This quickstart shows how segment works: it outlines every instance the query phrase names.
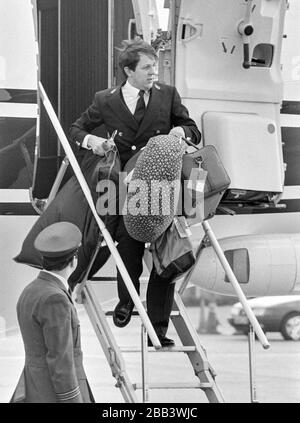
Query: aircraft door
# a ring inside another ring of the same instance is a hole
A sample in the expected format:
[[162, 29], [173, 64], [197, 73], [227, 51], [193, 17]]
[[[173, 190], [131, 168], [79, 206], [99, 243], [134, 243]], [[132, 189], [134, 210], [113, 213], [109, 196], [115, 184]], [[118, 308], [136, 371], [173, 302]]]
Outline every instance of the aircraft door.
[[284, 19], [287, 6], [286, 1], [274, 0], [246, 0], [238, 2], [231, 0], [226, 1], [226, 6], [224, 0], [200, 1], [181, 0], [178, 18], [176, 42], [175, 84], [185, 103], [202, 132], [204, 145], [212, 144], [216, 147], [232, 182], [227, 195], [222, 198], [237, 209], [239, 204], [252, 206], [276, 206], [283, 191], [284, 171], [280, 125], [280, 109], [283, 96], [283, 85], [280, 58]]

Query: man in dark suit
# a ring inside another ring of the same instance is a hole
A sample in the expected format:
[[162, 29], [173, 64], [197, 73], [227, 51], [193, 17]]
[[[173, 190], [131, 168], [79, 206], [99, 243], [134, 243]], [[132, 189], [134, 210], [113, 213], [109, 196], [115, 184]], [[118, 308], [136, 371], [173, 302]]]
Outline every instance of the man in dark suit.
[[27, 286], [20, 295], [17, 305], [17, 314], [25, 349], [25, 366], [12, 398], [10, 402], [41, 403], [73, 403], [94, 402], [93, 397], [85, 373], [82, 362], [80, 327], [76, 309], [68, 292], [68, 278], [77, 266], [77, 252], [82, 238], [80, 230], [74, 224], [67, 222], [59, 222], [46, 227], [36, 238], [34, 246], [43, 255], [43, 269], [36, 279]]
[[[201, 136], [194, 121], [189, 116], [188, 110], [182, 103], [179, 95], [175, 87], [155, 82], [157, 55], [153, 48], [142, 40], [124, 42], [124, 48], [119, 57], [119, 64], [124, 73], [126, 80], [122, 85], [102, 91], [96, 93], [93, 102], [83, 114], [72, 125], [70, 129], [70, 138], [78, 147], [91, 149], [94, 154], [104, 155], [110, 144], [106, 139], [90, 134], [93, 130], [101, 125], [105, 126], [108, 136], [117, 131], [114, 141], [118, 149], [123, 169], [130, 158], [146, 145], [150, 138], [157, 135], [172, 134], [188, 137], [196, 144], [200, 142]], [[147, 309], [149, 317], [163, 346], [174, 346], [174, 341], [166, 337], [170, 313], [172, 308], [174, 293], [174, 284], [160, 279], [153, 268], [150, 276], [147, 294]], [[142, 262], [144, 251], [144, 244], [131, 238], [127, 232], [122, 218], [120, 216], [115, 238], [118, 243], [118, 251], [138, 292], [139, 292], [139, 278], [142, 272]], [[119, 272], [117, 276], [119, 301], [114, 312], [114, 323], [119, 327], [125, 327], [129, 321], [134, 306]]]

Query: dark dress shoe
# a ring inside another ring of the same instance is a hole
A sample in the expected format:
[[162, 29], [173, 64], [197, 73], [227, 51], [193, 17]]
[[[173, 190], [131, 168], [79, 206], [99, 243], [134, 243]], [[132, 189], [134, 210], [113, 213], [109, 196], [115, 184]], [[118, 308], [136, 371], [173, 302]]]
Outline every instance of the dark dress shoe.
[[[175, 346], [175, 341], [165, 336], [158, 336], [158, 338], [163, 348], [164, 347], [171, 347]], [[148, 336], [148, 346], [151, 347], [153, 346], [151, 339]]]
[[115, 309], [113, 313], [113, 320], [114, 324], [118, 327], [125, 327], [129, 322], [131, 318], [132, 312], [134, 307], [134, 303], [130, 300], [126, 303], [122, 303], [120, 300], [119, 302], [115, 308]]

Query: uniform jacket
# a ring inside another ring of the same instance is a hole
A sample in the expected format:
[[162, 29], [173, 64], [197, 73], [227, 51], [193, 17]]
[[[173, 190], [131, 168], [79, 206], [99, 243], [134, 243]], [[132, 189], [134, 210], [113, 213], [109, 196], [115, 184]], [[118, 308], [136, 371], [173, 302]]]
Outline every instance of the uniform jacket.
[[146, 145], [150, 138], [157, 135], [168, 134], [171, 129], [176, 126], [180, 126], [184, 129], [186, 137], [190, 137], [192, 141], [196, 144], [200, 142], [201, 136], [194, 121], [189, 117], [189, 113], [185, 106], [181, 103], [181, 99], [175, 87], [158, 83], [154, 83], [151, 92], [151, 94], [144, 118], [140, 126], [122, 99], [121, 86], [101, 91], [96, 93], [93, 102], [83, 114], [72, 125], [70, 129], [70, 139], [80, 147], [85, 136], [101, 125], [105, 125], [106, 131], [110, 135], [116, 130], [118, 131], [115, 140], [123, 166], [136, 152]]
[[17, 304], [17, 314], [25, 349], [25, 366], [13, 396], [10, 402], [46, 403], [63, 402], [67, 403], [94, 402], [83, 367], [80, 334], [80, 327], [76, 310], [71, 298], [63, 284], [59, 279], [46, 272], [41, 271], [36, 279], [25, 288], [20, 297]]

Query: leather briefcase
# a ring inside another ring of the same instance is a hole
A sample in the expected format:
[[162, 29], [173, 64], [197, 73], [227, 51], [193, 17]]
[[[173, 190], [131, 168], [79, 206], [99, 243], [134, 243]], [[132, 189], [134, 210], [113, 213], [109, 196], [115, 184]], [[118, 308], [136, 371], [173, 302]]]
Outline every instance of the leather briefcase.
[[[213, 217], [225, 191], [229, 186], [231, 181], [221, 161], [216, 149], [213, 145], [209, 145], [199, 148], [193, 144], [193, 146], [198, 149], [194, 152], [185, 154], [183, 157], [182, 172], [182, 180], [190, 180], [192, 170], [201, 170], [206, 176], [203, 185], [202, 197], [196, 191], [196, 189], [188, 190], [191, 196], [191, 201], [192, 209], [203, 206], [202, 221]], [[195, 211], [189, 210], [185, 207], [183, 207], [183, 215], [189, 220], [195, 218]]]

